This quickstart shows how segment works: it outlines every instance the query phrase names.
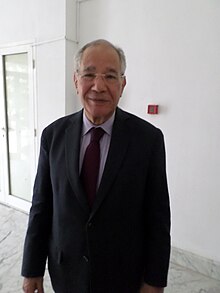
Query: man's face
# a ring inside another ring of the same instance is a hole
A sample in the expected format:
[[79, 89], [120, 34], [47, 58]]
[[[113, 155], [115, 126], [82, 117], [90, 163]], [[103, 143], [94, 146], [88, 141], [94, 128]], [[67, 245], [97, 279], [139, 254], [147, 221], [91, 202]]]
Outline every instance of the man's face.
[[101, 124], [111, 117], [117, 106], [126, 83], [125, 77], [121, 77], [121, 70], [119, 57], [116, 51], [111, 47], [105, 44], [90, 47], [85, 50], [83, 54], [79, 70], [79, 72], [74, 74], [74, 80], [77, 92], [81, 99], [87, 118], [94, 124]]

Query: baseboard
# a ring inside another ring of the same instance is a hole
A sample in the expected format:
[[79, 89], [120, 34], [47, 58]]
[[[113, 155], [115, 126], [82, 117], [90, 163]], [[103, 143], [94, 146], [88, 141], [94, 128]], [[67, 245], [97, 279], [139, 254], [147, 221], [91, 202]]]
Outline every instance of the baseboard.
[[217, 280], [220, 280], [220, 262], [208, 259], [205, 258], [195, 254], [175, 247], [172, 247], [171, 254], [171, 262], [175, 264], [186, 268], [195, 272], [197, 272], [204, 275]]

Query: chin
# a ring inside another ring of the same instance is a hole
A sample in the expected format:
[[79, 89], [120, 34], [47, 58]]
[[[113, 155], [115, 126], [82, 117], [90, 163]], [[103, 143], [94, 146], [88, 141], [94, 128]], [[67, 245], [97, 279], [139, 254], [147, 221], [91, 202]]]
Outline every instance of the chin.
[[111, 117], [112, 113], [113, 112], [97, 111], [91, 111], [90, 113], [90, 117], [91, 117], [94, 124], [101, 124], [103, 123]]

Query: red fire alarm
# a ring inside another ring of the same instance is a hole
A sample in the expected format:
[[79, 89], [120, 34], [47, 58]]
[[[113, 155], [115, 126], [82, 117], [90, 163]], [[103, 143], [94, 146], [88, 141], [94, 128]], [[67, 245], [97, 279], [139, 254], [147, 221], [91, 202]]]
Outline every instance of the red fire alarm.
[[159, 106], [157, 105], [148, 105], [148, 108], [147, 113], [150, 114], [158, 114], [158, 110]]

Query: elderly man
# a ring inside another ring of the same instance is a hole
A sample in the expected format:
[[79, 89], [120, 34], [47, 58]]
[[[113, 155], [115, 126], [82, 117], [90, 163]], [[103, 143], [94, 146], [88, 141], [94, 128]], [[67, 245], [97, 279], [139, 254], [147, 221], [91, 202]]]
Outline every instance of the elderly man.
[[58, 293], [161, 293], [166, 285], [170, 252], [170, 212], [165, 165], [165, 152], [163, 136], [160, 130], [149, 123], [133, 115], [118, 108], [118, 103], [126, 84], [125, 72], [126, 64], [123, 51], [106, 40], [96, 40], [84, 46], [75, 57], [75, 65], [74, 84], [83, 106], [81, 111], [57, 120], [46, 128], [42, 134], [40, 154], [27, 233], [25, 241], [22, 271], [24, 278], [23, 289], [25, 293], [43, 292], [43, 277], [47, 259], [53, 290]]

